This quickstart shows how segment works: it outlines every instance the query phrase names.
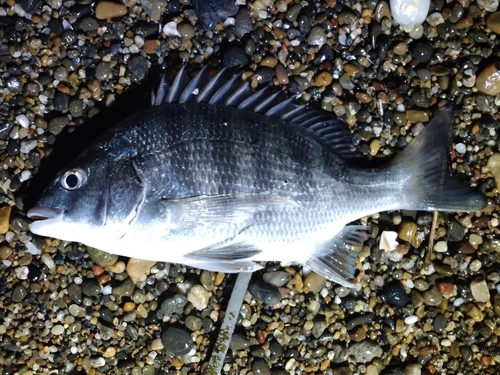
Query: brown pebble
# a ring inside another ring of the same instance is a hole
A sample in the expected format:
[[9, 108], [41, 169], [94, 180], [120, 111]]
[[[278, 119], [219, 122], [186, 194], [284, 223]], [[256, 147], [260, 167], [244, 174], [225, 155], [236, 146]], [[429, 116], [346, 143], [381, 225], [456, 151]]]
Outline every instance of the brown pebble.
[[373, 139], [370, 143], [370, 155], [374, 156], [377, 155], [378, 152], [380, 147], [380, 143], [378, 139]]
[[415, 236], [417, 232], [417, 225], [414, 223], [405, 221], [400, 225], [398, 235], [399, 238], [405, 241], [411, 241]]
[[96, 100], [100, 99], [102, 91], [101, 86], [99, 80], [95, 79], [93, 80], [92, 80], [87, 83], [87, 87], [90, 92], [93, 99]]
[[127, 8], [122, 4], [114, 2], [108, 1], [100, 1], [95, 8], [95, 17], [100, 20], [106, 20], [112, 18], [121, 17], [127, 14]]
[[418, 110], [407, 110], [406, 113], [407, 120], [411, 123], [422, 122], [428, 122], [429, 120], [429, 113], [428, 111]]
[[466, 15], [468, 16], [464, 17], [457, 22], [456, 24], [456, 28], [459, 30], [471, 27], [474, 24], [473, 19], [471, 15]]
[[496, 11], [498, 12], [494, 12], [487, 17], [486, 24], [488, 28], [492, 31], [497, 34], [500, 34], [500, 12]]
[[468, 242], [463, 241], [459, 246], [457, 250], [459, 253], [468, 255], [470, 254], [474, 254], [476, 251], [476, 249]]
[[275, 70], [276, 76], [280, 84], [281, 84], [285, 85], [289, 83], [289, 78], [287, 74], [285, 69], [282, 64], [278, 63], [277, 65], [276, 63]]
[[273, 56], [265, 56], [261, 61], [261, 66], [273, 68], [276, 66], [277, 62], [277, 58]]
[[317, 293], [321, 291], [325, 286], [327, 280], [323, 277], [314, 272], [311, 272], [304, 280], [304, 286], [306, 286], [311, 293]]
[[356, 99], [362, 103], [366, 104], [370, 102], [371, 102], [372, 98], [371, 99], [370, 95], [365, 92], [357, 92], [355, 95]]
[[97, 265], [93, 265], [92, 268], [92, 270], [95, 276], [98, 276], [104, 273], [104, 268], [101, 267]]
[[364, 328], [362, 327], [358, 327], [354, 332], [350, 334], [350, 338], [355, 342], [359, 342], [365, 339], [366, 335], [366, 332]]
[[494, 96], [500, 93], [500, 62], [495, 62], [488, 65], [481, 71], [477, 77], [476, 82], [476, 88], [481, 92], [488, 95]]
[[400, 42], [395, 45], [393, 49], [394, 53], [394, 54], [402, 56], [403, 55], [408, 51], [408, 47], [407, 43], [403, 42]]
[[143, 47], [144, 52], [149, 55], [156, 54], [157, 51], [160, 46], [160, 41], [156, 39], [152, 39], [154, 40], [146, 40]]
[[344, 71], [351, 77], [356, 76], [358, 75], [360, 71], [358, 67], [356, 65], [352, 64], [345, 64], [344, 67]]
[[447, 296], [452, 294], [454, 287], [452, 283], [448, 282], [441, 282], [437, 284], [437, 286], [439, 291], [443, 296]]
[[124, 312], [130, 312], [134, 310], [135, 308], [135, 303], [128, 301], [130, 302], [126, 302], [123, 307]]
[[11, 210], [12, 210], [11, 206], [7, 205], [0, 208], [0, 234], [5, 234], [9, 229], [9, 225]]
[[321, 87], [330, 85], [332, 82], [333, 78], [330, 72], [322, 71], [314, 78], [314, 86]]

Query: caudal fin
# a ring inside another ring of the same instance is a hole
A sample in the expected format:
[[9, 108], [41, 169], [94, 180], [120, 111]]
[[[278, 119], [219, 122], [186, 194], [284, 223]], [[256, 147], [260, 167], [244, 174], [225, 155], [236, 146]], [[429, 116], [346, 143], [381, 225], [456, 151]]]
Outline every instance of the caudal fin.
[[406, 148], [396, 157], [391, 161], [390, 166], [398, 175], [404, 183], [405, 200], [404, 205], [406, 209], [421, 210], [437, 210], [441, 211], [466, 212], [481, 210], [486, 204], [486, 200], [479, 192], [474, 190], [457, 176], [452, 176], [449, 166], [449, 152], [450, 124], [453, 118], [452, 108], [447, 108], [435, 116], [420, 134], [412, 140]]

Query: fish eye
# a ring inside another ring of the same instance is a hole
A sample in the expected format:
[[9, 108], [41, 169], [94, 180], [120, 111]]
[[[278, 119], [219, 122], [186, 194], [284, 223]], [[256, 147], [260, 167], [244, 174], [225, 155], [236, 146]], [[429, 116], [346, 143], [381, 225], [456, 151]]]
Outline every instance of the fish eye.
[[79, 168], [75, 168], [69, 170], [64, 173], [60, 180], [61, 186], [65, 189], [70, 191], [79, 189], [83, 185], [84, 185], [87, 180], [87, 173], [83, 169]]

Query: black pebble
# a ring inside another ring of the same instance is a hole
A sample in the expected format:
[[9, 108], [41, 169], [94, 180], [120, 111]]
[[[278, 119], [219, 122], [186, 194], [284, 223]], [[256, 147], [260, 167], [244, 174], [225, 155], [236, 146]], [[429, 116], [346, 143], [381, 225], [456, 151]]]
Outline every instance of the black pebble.
[[399, 282], [390, 282], [384, 286], [383, 291], [383, 295], [389, 305], [394, 306], [402, 307], [406, 305], [410, 302], [410, 298], [406, 292], [404, 286]]

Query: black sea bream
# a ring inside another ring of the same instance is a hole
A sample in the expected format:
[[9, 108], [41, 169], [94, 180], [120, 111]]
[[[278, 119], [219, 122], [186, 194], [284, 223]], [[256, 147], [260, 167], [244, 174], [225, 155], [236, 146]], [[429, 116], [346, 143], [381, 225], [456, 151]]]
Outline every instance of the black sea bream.
[[65, 169], [60, 172], [28, 215], [32, 219], [31, 230], [35, 234], [79, 242], [115, 254], [151, 260], [181, 263], [199, 268], [223, 272], [252, 271], [261, 268], [257, 261], [281, 261], [302, 263], [326, 278], [349, 287], [355, 272], [356, 254], [350, 247], [363, 243], [365, 227], [345, 225], [363, 216], [381, 211], [402, 209], [419, 210], [474, 211], [484, 208], [485, 198], [449, 174], [448, 141], [452, 116], [451, 108], [440, 112], [410, 144], [384, 167], [375, 169], [359, 169], [350, 166], [359, 163], [361, 154], [353, 149], [349, 131], [345, 125], [328, 113], [299, 106], [271, 88], [255, 91], [237, 75], [225, 78], [227, 71], [221, 71], [215, 78], [209, 78], [206, 67], [190, 81], [184, 67], [169, 89], [163, 88], [156, 97], [154, 106], [120, 123], [92, 145]]

